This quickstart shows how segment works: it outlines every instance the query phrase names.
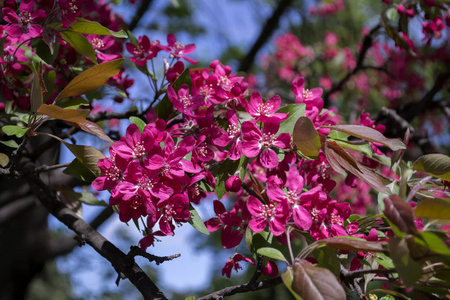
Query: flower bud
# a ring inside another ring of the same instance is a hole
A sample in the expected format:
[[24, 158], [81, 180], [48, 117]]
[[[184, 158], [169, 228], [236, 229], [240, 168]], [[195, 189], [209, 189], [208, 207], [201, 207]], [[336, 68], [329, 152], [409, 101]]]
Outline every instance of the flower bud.
[[231, 192], [237, 192], [240, 190], [242, 182], [240, 178], [237, 176], [235, 175], [228, 178], [225, 183], [225, 187], [226, 191]]

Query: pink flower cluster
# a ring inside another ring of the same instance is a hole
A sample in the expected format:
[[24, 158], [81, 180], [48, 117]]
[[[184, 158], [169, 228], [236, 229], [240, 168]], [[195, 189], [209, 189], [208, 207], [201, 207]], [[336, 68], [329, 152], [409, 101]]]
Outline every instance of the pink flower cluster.
[[344, 10], [345, 6], [345, 4], [343, 0], [335, 0], [331, 1], [327, 0], [325, 1], [321, 1], [318, 6], [313, 6], [310, 10], [311, 15], [319, 16], [324, 17], [332, 15], [340, 11]]

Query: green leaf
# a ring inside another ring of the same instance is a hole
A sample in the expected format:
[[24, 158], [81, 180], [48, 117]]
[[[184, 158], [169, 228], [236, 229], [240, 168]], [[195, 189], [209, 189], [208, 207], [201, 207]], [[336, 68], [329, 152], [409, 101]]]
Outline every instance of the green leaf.
[[429, 154], [420, 157], [415, 161], [413, 165], [413, 169], [439, 178], [450, 182], [450, 157], [443, 154]]
[[95, 180], [97, 176], [78, 159], [76, 157], [63, 172], [64, 173], [78, 178], [82, 180], [87, 182], [91, 182]]
[[294, 264], [294, 279], [292, 284], [293, 290], [305, 300], [346, 300], [346, 294], [343, 288], [331, 271], [327, 269], [314, 266], [307, 262], [299, 261]]
[[387, 269], [391, 269], [395, 268], [394, 264], [391, 258], [388, 256], [382, 253], [378, 253], [377, 256], [377, 260], [378, 264], [386, 268]]
[[[163, 98], [155, 107], [155, 112], [157, 117], [165, 120], [165, 121], [169, 120], [170, 117], [172, 117], [173, 106], [166, 93], [166, 95]], [[192, 86], [192, 82], [189, 69], [187, 67], [183, 72], [173, 84], [172, 86], [177, 93], [178, 89], [182, 86], [180, 85], [187, 84], [191, 90]]]
[[195, 300], [195, 296], [189, 296], [191, 297], [188, 297], [184, 300]]
[[420, 232], [420, 237], [426, 244], [429, 249], [433, 252], [441, 255], [450, 256], [450, 250], [444, 241], [435, 234], [430, 232]]
[[438, 198], [431, 199], [425, 199], [418, 203], [418, 204], [414, 210], [415, 217], [421, 218], [425, 218], [443, 220], [450, 220], [450, 199]]
[[317, 158], [319, 155], [319, 151], [321, 147], [320, 137], [318, 133], [315, 128], [313, 123], [308, 117], [302, 116], [297, 120], [293, 129], [293, 141], [302, 154], [312, 158]]
[[287, 272], [282, 273], [281, 276], [282, 280], [284, 284], [291, 293], [296, 300], [304, 300], [293, 290], [292, 285], [294, 277], [294, 275], [293, 271], [291, 267], [288, 267], [286, 271]]
[[76, 97], [78, 98], [66, 98], [58, 101], [56, 104], [58, 106], [65, 109], [77, 109], [81, 106], [89, 106], [90, 104], [88, 101], [81, 97]]
[[87, 39], [86, 37], [79, 33], [71, 31], [61, 31], [60, 34], [65, 41], [74, 49], [79, 53], [87, 57], [93, 62], [97, 65], [96, 55], [95, 51], [92, 45]]
[[343, 147], [363, 153], [370, 157], [372, 157], [373, 153], [373, 151], [369, 143], [365, 142], [366, 143], [360, 143], [352, 142], [348, 140], [349, 135], [338, 131], [332, 130], [329, 135], [328, 138], [335, 141], [338, 144]]
[[77, 23], [72, 23], [69, 27], [68, 29], [73, 31], [76, 32], [85, 34], [106, 35], [112, 35], [118, 38], [128, 38], [128, 36], [125, 31], [121, 30], [117, 32], [108, 29], [97, 22], [91, 21], [85, 19], [79, 18], [77, 18]]
[[324, 128], [328, 128], [334, 130], [340, 131], [348, 134], [368, 141], [380, 143], [388, 147], [394, 151], [401, 149], [406, 149], [406, 147], [400, 139], [393, 139], [387, 138], [382, 134], [378, 131], [372, 128], [364, 126], [356, 125], [335, 125], [331, 126], [323, 126]]
[[141, 133], [143, 132], [146, 125], [146, 123], [141, 119], [138, 117], [132, 116], [129, 118], [130, 122], [131, 123], [137, 125], [141, 132]]
[[13, 148], [17, 148], [19, 147], [16, 141], [12, 140], [7, 140], [9, 141], [0, 141], [0, 143], [1, 143], [9, 147]]
[[225, 183], [228, 178], [235, 173], [239, 166], [240, 162], [241, 161], [233, 161], [229, 159], [228, 159], [223, 162], [223, 163], [213, 166], [210, 170], [213, 175], [216, 179], [216, 186], [215, 186], [218, 199], [219, 200], [224, 196], [226, 192], [225, 187]]
[[190, 204], [189, 208], [188, 209], [191, 214], [191, 216], [188, 221], [188, 223], [192, 225], [195, 229], [204, 234], [208, 235], [210, 234], [201, 218], [200, 217], [198, 213], [192, 205]]
[[43, 75], [43, 78], [44, 82], [47, 92], [44, 96], [43, 103], [47, 102], [51, 95], [53, 94], [56, 76], [56, 71], [52, 70], [52, 71], [45, 72]]
[[400, 277], [403, 281], [406, 286], [411, 287], [419, 280], [422, 275], [422, 266], [416, 261], [411, 257], [406, 238], [390, 238], [388, 244], [389, 242], [389, 248], [393, 262]]
[[80, 145], [76, 145], [68, 143], [62, 140], [60, 140], [75, 156], [79, 161], [97, 177], [101, 175], [101, 171], [97, 164], [99, 159], [105, 158], [105, 156], [98, 150], [90, 146]]
[[6, 125], [2, 127], [1, 128], [1, 129], [6, 135], [11, 136], [15, 136], [19, 138], [23, 137], [23, 135], [27, 132], [29, 128], [25, 128], [15, 125]]
[[289, 113], [289, 115], [287, 119], [281, 122], [280, 127], [278, 131], [278, 134], [284, 133], [288, 133], [291, 134], [294, 127], [297, 121], [300, 117], [304, 116], [306, 105], [303, 103], [299, 104], [291, 104], [283, 107], [279, 109], [276, 113]]
[[325, 268], [331, 271], [336, 277], [340, 277], [340, 262], [337, 256], [336, 251], [336, 250], [328, 248], [329, 247], [322, 247], [324, 248], [319, 248], [313, 251], [313, 254], [315, 258], [316, 258], [318, 262], [317, 266], [320, 267]]
[[262, 247], [257, 250], [257, 253], [273, 259], [283, 261], [287, 263], [289, 263], [288, 262], [284, 256], [281, 252], [281, 251], [275, 248], [267, 247]]
[[8, 156], [6, 154], [2, 153], [0, 153], [0, 166], [2, 167], [6, 167], [8, 165], [9, 161], [10, 161]]
[[59, 46], [60, 44], [57, 42], [53, 44], [53, 54], [52, 52], [47, 44], [41, 39], [36, 39], [33, 43], [33, 50], [34, 48], [36, 53], [46, 64], [51, 65], [52, 65], [55, 59], [58, 54]]
[[96, 65], [86, 70], [81, 73], [70, 82], [59, 94], [54, 101], [73, 96], [77, 96], [81, 95], [98, 88], [105, 84], [109, 79], [109, 78], [118, 74], [120, 70], [125, 59], [121, 58], [122, 59], [118, 59]]

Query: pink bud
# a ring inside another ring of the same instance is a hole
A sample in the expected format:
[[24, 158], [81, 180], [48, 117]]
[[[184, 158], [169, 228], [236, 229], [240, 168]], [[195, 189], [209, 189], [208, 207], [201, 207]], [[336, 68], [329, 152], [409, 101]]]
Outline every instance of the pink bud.
[[238, 192], [241, 188], [242, 181], [241, 180], [239, 177], [234, 175], [228, 178], [225, 183], [225, 187], [226, 191], [231, 192]]

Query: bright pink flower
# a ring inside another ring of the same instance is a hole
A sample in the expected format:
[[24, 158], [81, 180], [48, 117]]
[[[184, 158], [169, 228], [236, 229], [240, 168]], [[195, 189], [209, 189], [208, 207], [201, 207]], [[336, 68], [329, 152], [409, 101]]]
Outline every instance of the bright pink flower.
[[237, 270], [242, 270], [242, 268], [239, 263], [241, 261], [245, 261], [250, 263], [254, 266], [254, 263], [252, 259], [243, 256], [239, 254], [234, 254], [234, 256], [227, 261], [222, 269], [222, 275], [226, 275], [229, 279], [230, 278], [232, 269], [233, 269], [237, 272], [239, 271]]
[[233, 175], [228, 178], [225, 183], [225, 187], [226, 191], [231, 192], [238, 192], [241, 188], [242, 181], [241, 180], [239, 176]]
[[290, 134], [286, 133], [282, 133], [276, 136], [280, 125], [280, 119], [276, 117], [268, 118], [264, 125], [263, 132], [251, 121], [244, 122], [241, 127], [243, 136], [242, 149], [243, 153], [248, 157], [257, 157], [260, 153], [259, 160], [264, 168], [274, 168], [278, 166], [278, 157], [275, 151], [270, 148], [276, 146], [281, 149], [286, 149], [290, 147]]
[[198, 62], [190, 58], [185, 56], [185, 54], [190, 54], [194, 52], [196, 47], [195, 44], [191, 44], [185, 45], [183, 43], [177, 42], [176, 37], [171, 33], [167, 35], [168, 48], [170, 49], [166, 50], [165, 48], [165, 51], [170, 52], [170, 55], [178, 59], [184, 59], [189, 62], [193, 64], [199, 63]]
[[131, 43], [126, 43], [126, 48], [129, 53], [133, 55], [130, 60], [135, 63], [139, 66], [145, 66], [148, 60], [150, 60], [157, 56], [158, 52], [161, 51], [161, 48], [158, 41], [154, 41], [150, 42], [149, 38], [145, 35], [139, 37], [137, 46]]
[[258, 199], [250, 194], [247, 201], [247, 207], [253, 218], [250, 221], [248, 225], [252, 231], [256, 232], [260, 232], [264, 230], [268, 225], [271, 231], [275, 236], [279, 236], [285, 232], [285, 226], [288, 220], [290, 213], [289, 205], [287, 201], [283, 201], [277, 204], [273, 202], [269, 202], [268, 204], [264, 204]]
[[184, 70], [184, 65], [182, 61], [178, 61], [172, 66], [174, 67], [169, 68], [167, 71], [166, 77], [168, 82], [171, 84], [173, 84], [183, 72]]
[[263, 265], [262, 267], [262, 271], [263, 275], [267, 276], [276, 277], [278, 274], [278, 268], [275, 262], [268, 260], [266, 265]]
[[96, 178], [91, 184], [92, 188], [98, 191], [101, 191], [109, 189], [116, 185], [122, 178], [123, 170], [120, 170], [115, 161], [115, 152], [114, 147], [111, 147], [109, 151], [110, 155], [110, 158], [103, 158], [98, 161], [98, 165], [103, 175]]
[[173, 235], [174, 226], [172, 220], [178, 223], [185, 222], [192, 216], [188, 210], [189, 204], [188, 197], [182, 194], [178, 194], [173, 196], [168, 200], [158, 202], [158, 207], [161, 211], [162, 215], [159, 221], [159, 225], [161, 232], [167, 235]]
[[288, 116], [288, 114], [280, 113], [275, 113], [280, 107], [281, 102], [281, 98], [277, 95], [273, 96], [272, 98], [268, 100], [264, 103], [262, 98], [258, 92], [254, 91], [251, 95], [250, 103], [244, 101], [247, 112], [253, 117], [255, 121], [259, 121], [264, 123], [268, 120], [270, 116], [274, 116], [280, 118], [281, 121], [285, 120]]
[[293, 92], [296, 96], [296, 103], [305, 103], [308, 110], [312, 108], [312, 107], [316, 107], [319, 112], [323, 109], [323, 101], [321, 98], [323, 91], [321, 88], [314, 88], [310, 90], [305, 89], [304, 77], [296, 77], [292, 83], [291, 88]]
[[21, 0], [19, 7], [19, 15], [13, 9], [9, 7], [5, 7], [2, 9], [3, 19], [10, 24], [9, 24], [3, 28], [7, 33], [9, 35], [13, 37], [19, 37], [24, 33], [28, 35], [33, 38], [40, 37], [43, 29], [41, 25], [37, 24], [45, 18], [47, 14], [43, 9], [39, 9], [34, 12], [34, 0]]
[[175, 91], [173, 87], [170, 84], [167, 89], [167, 95], [169, 99], [172, 103], [175, 109], [191, 117], [195, 117], [194, 111], [201, 107], [204, 103], [204, 99], [200, 94], [195, 95], [191, 95], [188, 84], [183, 84], [178, 90], [178, 92]]

